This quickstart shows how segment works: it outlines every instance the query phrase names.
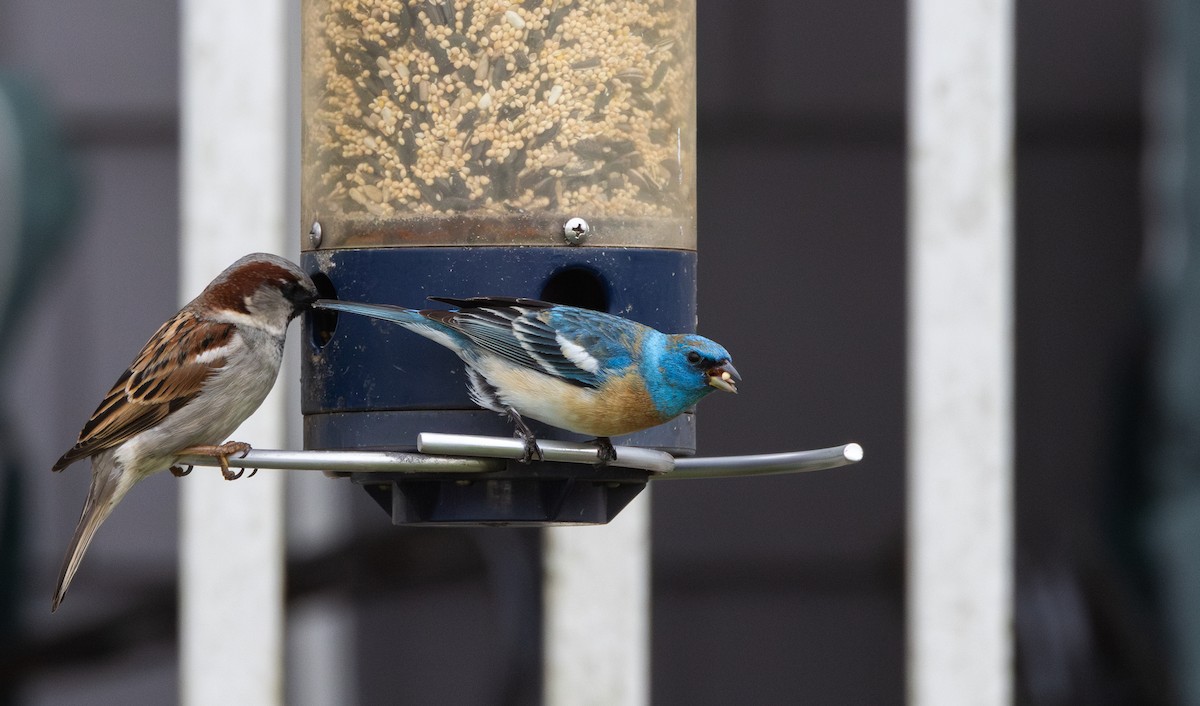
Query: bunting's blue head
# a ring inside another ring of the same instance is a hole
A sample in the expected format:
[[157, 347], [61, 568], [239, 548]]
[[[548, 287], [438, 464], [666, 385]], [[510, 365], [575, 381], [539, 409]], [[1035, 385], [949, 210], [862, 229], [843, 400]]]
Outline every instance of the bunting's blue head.
[[683, 412], [715, 389], [736, 393], [736, 385], [741, 379], [726, 348], [702, 336], [688, 334], [667, 336], [660, 340], [664, 346], [658, 351], [647, 351], [644, 360], [647, 389], [659, 410], [665, 415], [671, 417]]

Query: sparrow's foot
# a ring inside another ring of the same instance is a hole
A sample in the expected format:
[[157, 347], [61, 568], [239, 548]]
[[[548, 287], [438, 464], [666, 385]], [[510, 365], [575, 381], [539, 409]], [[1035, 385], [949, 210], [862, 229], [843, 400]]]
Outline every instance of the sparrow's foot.
[[617, 460], [617, 453], [609, 437], [597, 437], [594, 442], [598, 448], [599, 455], [597, 463], [595, 465], [596, 468], [603, 468]]
[[194, 466], [185, 464], [186, 467], [178, 465], [172, 465], [169, 470], [173, 476], [180, 478], [190, 474]]
[[190, 447], [179, 451], [180, 455], [196, 455], [211, 456], [217, 459], [220, 465], [222, 476], [227, 480], [236, 480], [244, 474], [245, 469], [240, 469], [236, 472], [229, 469], [228, 458], [235, 455], [240, 455], [243, 459], [252, 448], [250, 444], [243, 442], [230, 441], [220, 445], [203, 445]]
[[544, 461], [544, 455], [537, 443], [536, 437], [524, 422], [519, 413], [514, 409], [510, 407], [506, 409], [508, 415], [515, 427], [514, 436], [522, 439], [524, 443], [524, 454], [520, 462], [524, 464], [528, 464], [533, 460]]

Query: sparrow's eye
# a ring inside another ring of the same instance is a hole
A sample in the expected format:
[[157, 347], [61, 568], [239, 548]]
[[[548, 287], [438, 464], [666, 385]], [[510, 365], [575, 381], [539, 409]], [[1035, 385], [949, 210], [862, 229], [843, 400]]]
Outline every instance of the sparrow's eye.
[[689, 351], [686, 356], [687, 361], [692, 364], [696, 364], [701, 361], [702, 357], [698, 352], [694, 351]]

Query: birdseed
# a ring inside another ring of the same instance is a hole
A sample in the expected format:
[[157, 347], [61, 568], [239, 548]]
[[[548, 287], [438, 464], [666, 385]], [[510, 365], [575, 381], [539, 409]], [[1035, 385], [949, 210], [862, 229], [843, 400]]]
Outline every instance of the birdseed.
[[[325, 239], [339, 232], [377, 235], [391, 224], [446, 219], [458, 224], [474, 221], [501, 228], [514, 217], [528, 221], [523, 228], [538, 230], [542, 221], [559, 234], [566, 216], [579, 215], [594, 223], [617, 222], [630, 234], [655, 224], [670, 243], [694, 247], [694, 0], [309, 0], [305, 7], [305, 212], [333, 227]], [[424, 224], [424, 233], [453, 229], [450, 224]]]

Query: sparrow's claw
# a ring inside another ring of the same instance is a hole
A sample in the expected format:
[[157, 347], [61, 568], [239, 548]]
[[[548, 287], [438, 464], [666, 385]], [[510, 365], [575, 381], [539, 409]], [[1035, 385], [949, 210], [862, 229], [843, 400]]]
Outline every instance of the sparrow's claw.
[[239, 454], [243, 459], [252, 448], [250, 444], [243, 442], [231, 441], [220, 445], [205, 445], [190, 447], [179, 451], [180, 455], [195, 455], [212, 456], [218, 460], [223, 478], [227, 480], [235, 480], [241, 477], [245, 471], [244, 467], [236, 472], [229, 469], [228, 457]]
[[255, 468], [251, 470], [251, 472], [245, 477], [249, 478], [254, 477], [257, 473], [259, 469]]
[[169, 470], [174, 477], [181, 478], [191, 473], [194, 466], [185, 464], [187, 468], [176, 465], [170, 466]]
[[594, 441], [598, 448], [598, 460], [594, 467], [598, 468], [604, 468], [609, 464], [617, 460], [617, 452], [608, 437], [597, 437]]

